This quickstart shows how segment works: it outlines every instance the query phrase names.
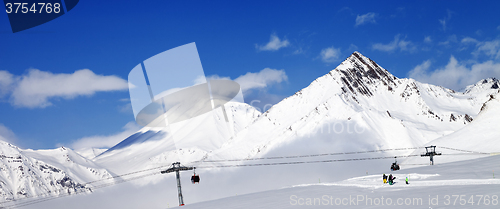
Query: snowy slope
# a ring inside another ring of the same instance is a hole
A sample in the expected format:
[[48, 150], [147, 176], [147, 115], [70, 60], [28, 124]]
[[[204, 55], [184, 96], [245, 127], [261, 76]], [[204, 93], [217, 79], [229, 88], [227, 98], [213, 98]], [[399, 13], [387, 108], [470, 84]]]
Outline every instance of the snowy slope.
[[[395, 175], [397, 184], [391, 186], [382, 182], [382, 173], [371, 175], [356, 177], [337, 182], [299, 185], [280, 189], [226, 198], [187, 205], [182, 208], [199, 208], [212, 209], [229, 208], [233, 209], [268, 208], [351, 208], [483, 208], [498, 208], [500, 204], [498, 200], [500, 183], [500, 179], [492, 177], [492, 170], [500, 170], [499, 155], [479, 160], [472, 160], [440, 165], [430, 166], [404, 170]], [[410, 184], [406, 185], [403, 179], [410, 177]], [[451, 195], [463, 195], [457, 197]], [[461, 202], [460, 198], [466, 200]]]
[[[498, 131], [498, 120], [500, 117], [500, 99], [498, 98], [500, 95], [496, 94], [495, 96], [492, 95], [488, 101], [482, 106], [481, 111], [474, 121], [473, 120], [470, 124], [459, 130], [446, 136], [436, 139], [426, 144], [425, 146], [433, 145], [438, 146], [438, 151], [442, 151], [444, 155], [435, 157], [436, 163], [450, 162], [487, 156], [489, 154], [482, 154], [480, 153], [500, 154], [500, 131]], [[418, 159], [409, 159], [403, 163], [414, 164], [418, 164], [426, 161], [424, 160]], [[459, 150], [449, 150], [450, 147]], [[460, 155], [465, 153], [470, 155]]]
[[92, 159], [96, 157], [104, 152], [108, 150], [109, 149], [101, 148], [95, 148], [89, 147], [91, 148], [84, 148], [76, 150], [73, 150], [82, 156], [83, 157], [88, 159]]
[[[238, 192], [223, 196], [218, 194], [236, 188], [242, 191], [244, 182], [249, 180], [244, 176], [240, 176], [240, 181], [222, 185], [210, 185], [211, 190], [203, 191], [203, 196], [216, 196], [209, 201], [194, 194], [198, 189], [190, 189], [194, 187], [199, 187], [212, 181], [229, 181], [233, 179], [224, 179], [230, 171], [222, 172], [210, 179], [205, 174], [201, 184], [192, 186], [187, 180], [183, 182], [183, 192], [186, 203], [182, 208], [204, 208], [208, 209], [233, 208], [245, 209], [256, 208], [395, 208], [498, 208], [498, 203], [492, 204], [493, 195], [499, 196], [498, 191], [500, 182], [498, 178], [493, 179], [492, 170], [500, 171], [499, 156], [492, 156], [486, 158], [408, 169], [404, 169], [393, 174], [397, 177], [395, 185], [391, 186], [382, 184], [382, 173], [390, 174], [384, 171], [370, 173], [369, 175], [352, 173], [345, 179], [338, 179], [331, 181], [318, 180], [310, 182], [304, 179], [302, 184], [289, 184], [285, 186], [254, 193], [246, 194]], [[145, 208], [172, 208], [177, 206], [176, 191], [174, 179], [167, 179], [156, 184], [145, 187], [138, 187], [131, 185], [120, 185], [90, 194], [73, 196], [31, 205], [25, 208], [51, 208], [55, 209], [74, 208], [120, 208], [124, 209]], [[363, 200], [358, 204], [336, 205], [334, 200], [353, 197], [357, 199], [358, 195], [374, 199], [392, 199], [394, 205], [368, 204]], [[325, 204], [310, 206], [305, 205], [306, 198], [310, 198], [313, 203], [315, 198], [322, 199], [324, 195], [334, 198], [333, 205]], [[459, 201], [453, 205], [453, 200], [446, 206], [446, 195], [465, 195], [468, 204], [462, 206]], [[422, 199], [422, 204], [397, 205], [398, 198]], [[485, 204], [484, 199], [479, 203], [479, 195], [489, 195], [489, 205]], [[438, 205], [429, 205], [429, 195], [433, 198], [438, 197]], [[297, 171], [307, 168], [307, 166], [289, 166]], [[410, 177], [410, 184], [406, 185], [402, 179], [408, 176]], [[261, 182], [253, 181], [258, 188], [263, 186]], [[474, 206], [467, 200], [473, 195]], [[298, 198], [302, 198], [303, 205], [298, 205]], [[254, 175], [259, 176], [260, 172], [250, 172]], [[238, 172], [231, 175], [239, 175], [243, 172]], [[337, 169], [344, 167], [336, 164]], [[260, 176], [263, 181], [266, 176]]]
[[93, 162], [82, 157], [70, 149], [62, 148], [51, 150], [24, 150], [0, 140], [0, 197], [2, 200], [21, 199], [26, 197], [43, 196], [65, 193], [72, 193], [86, 191], [91, 191], [90, 185], [84, 183], [112, 176], [107, 170], [95, 165]]
[[181, 159], [184, 162], [188, 162], [202, 159], [210, 152], [217, 149], [236, 132], [238, 132], [261, 115], [255, 108], [243, 103], [228, 102], [225, 106], [228, 115], [229, 123], [226, 123], [222, 114], [220, 108], [216, 110], [186, 121], [170, 125], [168, 129], [151, 128], [146, 127], [121, 142], [95, 158], [94, 162], [117, 173], [124, 173], [136, 170], [140, 170], [163, 165], [168, 165]]

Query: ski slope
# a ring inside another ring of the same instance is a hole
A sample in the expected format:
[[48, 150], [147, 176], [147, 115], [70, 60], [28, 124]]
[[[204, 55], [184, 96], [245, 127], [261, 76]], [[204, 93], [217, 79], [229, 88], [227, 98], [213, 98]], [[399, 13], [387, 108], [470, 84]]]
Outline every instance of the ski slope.
[[[230, 208], [242, 209], [259, 208], [330, 208], [334, 207], [353, 208], [498, 208], [498, 204], [493, 206], [492, 200], [494, 195], [499, 196], [500, 182], [499, 178], [493, 178], [493, 170], [500, 170], [499, 155], [482, 158], [415, 168], [404, 169], [391, 173], [397, 177], [394, 185], [382, 184], [382, 173], [389, 174], [389, 168], [383, 169], [379, 172], [368, 174], [330, 181], [313, 182], [305, 184], [295, 184], [248, 194], [234, 193], [224, 198], [216, 198], [206, 201], [200, 201], [191, 188], [206, 184], [217, 179], [206, 175], [202, 179], [201, 184], [193, 186], [188, 181], [183, 181], [183, 192], [186, 203], [182, 208], [205, 208], [209, 209]], [[122, 184], [89, 194], [72, 196], [27, 206], [26, 208], [52, 208], [56, 209], [69, 208], [122, 208], [126, 209], [141, 208], [173, 208], [177, 206], [176, 198], [169, 200], [170, 195], [176, 196], [174, 178], [146, 187], [134, 186], [134, 184]], [[240, 182], [216, 186], [212, 185], [211, 193], [220, 192], [236, 187], [240, 188], [245, 185]], [[465, 205], [460, 205], [460, 199], [453, 205], [454, 199], [453, 195], [460, 195], [467, 200]], [[251, 176], [240, 175], [245, 172], [226, 171], [244, 178]], [[433, 201], [438, 196], [437, 205], [429, 205], [429, 196]], [[291, 169], [300, 170], [296, 166], [280, 167], [285, 170]], [[375, 205], [376, 198], [380, 202], [384, 197], [384, 205]], [[484, 195], [489, 195], [489, 206], [484, 202]], [[408, 176], [410, 177], [409, 185], [405, 184], [403, 179]], [[391, 199], [394, 205], [387, 206], [387, 199]], [[413, 204], [414, 199], [421, 200], [421, 204]], [[408, 198], [412, 201], [408, 206], [404, 201]], [[309, 197], [313, 206], [306, 205]], [[396, 204], [400, 197], [403, 201], [401, 205]], [[450, 203], [446, 201], [446, 194], [450, 196]], [[366, 198], [371, 198], [375, 202], [366, 202]], [[471, 196], [473, 196], [474, 206], [469, 201]], [[364, 197], [363, 201], [357, 202], [358, 198]], [[350, 201], [351, 197], [355, 200], [354, 205]], [[337, 168], [347, 168], [340, 165], [336, 165]], [[482, 194], [482, 202], [477, 201]], [[253, 184], [260, 184], [254, 180]], [[219, 177], [227, 177], [227, 174]], [[322, 166], [332, 166], [327, 164]], [[262, 184], [267, 184], [264, 180]], [[328, 201], [324, 200], [325, 196]]]
[[[500, 170], [500, 156], [492, 156], [486, 158], [401, 170], [394, 173], [397, 183], [391, 186], [382, 182], [382, 174], [360, 176], [337, 182], [298, 185], [280, 189], [231, 197], [187, 205], [182, 208], [194, 208], [217, 209], [224, 208], [239, 209], [262, 208], [331, 208], [335, 207], [350, 208], [499, 208], [498, 198], [500, 194], [500, 179], [493, 177], [493, 170]], [[404, 179], [410, 177], [409, 185], [405, 184]]]

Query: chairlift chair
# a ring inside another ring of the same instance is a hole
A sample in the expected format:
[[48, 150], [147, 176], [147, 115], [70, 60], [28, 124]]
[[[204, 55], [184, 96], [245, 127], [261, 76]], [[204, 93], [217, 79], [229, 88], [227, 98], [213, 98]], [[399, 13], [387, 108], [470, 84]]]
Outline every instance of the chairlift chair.
[[200, 179], [199, 175], [195, 173], [195, 170], [194, 173], [192, 177], [191, 176], [191, 181], [193, 184], [198, 183], [199, 183]]
[[[397, 165], [397, 160], [394, 161], [396, 162], [392, 163], [391, 168], [392, 171], [400, 170], [400, 167], [398, 163]], [[396, 159], [396, 157], [394, 158]]]

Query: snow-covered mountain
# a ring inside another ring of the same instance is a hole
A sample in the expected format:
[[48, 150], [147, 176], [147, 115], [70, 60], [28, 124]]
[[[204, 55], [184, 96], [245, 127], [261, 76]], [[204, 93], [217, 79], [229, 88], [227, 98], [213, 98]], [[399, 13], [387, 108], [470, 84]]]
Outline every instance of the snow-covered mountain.
[[220, 108], [213, 112], [208, 113], [189, 120], [171, 125], [166, 129], [146, 127], [96, 157], [93, 161], [102, 166], [107, 168], [116, 173], [124, 173], [136, 170], [146, 169], [163, 165], [167, 165], [177, 161], [188, 162], [200, 160], [205, 157], [211, 152], [219, 148], [235, 133], [241, 132], [246, 126], [259, 117], [261, 113], [248, 104], [242, 103], [229, 102], [226, 106], [229, 123], [225, 122], [224, 116]]
[[107, 170], [97, 166], [91, 161], [82, 157], [78, 154], [70, 149], [62, 147], [54, 150], [24, 150], [4, 141], [0, 141], [0, 198], [4, 201], [27, 198], [81, 192], [89, 192], [93, 189], [84, 183], [110, 177], [112, 176]]
[[457, 92], [443, 87], [422, 83], [406, 78], [397, 78], [373, 61], [358, 52], [355, 52], [336, 68], [327, 74], [313, 81], [310, 85], [275, 105], [262, 115], [252, 107], [241, 103], [230, 103], [226, 106], [230, 113], [230, 126], [224, 122], [220, 109], [214, 113], [206, 114], [186, 122], [175, 124], [167, 130], [144, 128], [94, 159], [96, 163], [117, 173], [122, 173], [164, 165], [177, 161], [189, 163], [201, 160], [233, 159], [257, 157], [268, 154], [273, 150], [287, 150], [286, 147], [298, 143], [306, 143], [315, 148], [290, 149], [281, 154], [313, 153], [410, 147], [420, 146], [461, 129], [474, 120], [484, 103], [493, 95], [497, 94], [499, 81], [495, 79], [487, 79], [467, 87], [464, 92]]
[[[468, 87], [461, 93], [442, 87], [418, 82], [409, 78], [397, 78], [372, 60], [355, 51], [335, 69], [313, 81], [310, 85], [275, 105], [266, 112], [261, 113], [249, 105], [230, 101], [225, 106], [230, 122], [226, 122], [220, 108], [195, 118], [171, 125], [166, 129], [145, 127], [108, 150], [79, 154], [67, 148], [51, 150], [24, 150], [0, 141], [0, 187], [0, 194], [5, 199], [42, 195], [55, 191], [67, 192], [91, 190], [91, 185], [84, 185], [85, 182], [108, 178], [113, 174], [122, 174], [169, 164], [178, 161], [187, 165], [208, 165], [200, 161], [340, 152], [411, 147], [418, 147], [430, 144], [454, 147], [450, 144], [460, 144], [459, 148], [486, 149], [490, 143], [499, 137], [491, 132], [500, 109], [498, 98], [500, 82], [494, 78], [486, 79]], [[298, 176], [306, 176], [313, 172], [322, 172], [331, 177], [331, 169], [320, 167], [310, 168], [310, 173], [294, 173]], [[293, 182], [301, 182], [299, 178], [285, 182], [276, 177], [276, 185], [267, 184], [259, 189], [274, 188]], [[142, 183], [155, 182], [163, 176], [144, 179]], [[398, 154], [409, 154], [415, 150], [400, 150]], [[468, 140], [474, 136], [478, 136], [478, 132], [483, 133], [478, 140]], [[238, 178], [225, 173], [225, 178]], [[245, 193], [257, 190], [250, 189], [241, 192]], [[96, 156], [91, 160], [83, 156]], [[271, 172], [266, 177], [277, 176]], [[498, 150], [495, 145], [489, 150]], [[223, 182], [212, 182], [212, 186]], [[220, 177], [221, 173], [211, 174]], [[253, 174], [250, 178], [259, 178]], [[361, 169], [343, 167], [347, 169]]]
[[281, 146], [297, 141], [306, 140], [313, 144], [321, 139], [329, 141], [332, 146], [324, 148], [323, 152], [347, 151], [369, 149], [409, 147], [421, 146], [433, 140], [454, 132], [466, 126], [476, 117], [484, 103], [489, 99], [491, 94], [497, 94], [498, 80], [494, 79], [485, 80], [467, 88], [466, 92], [458, 92], [438, 86], [418, 82], [412, 79], [405, 78], [401, 79], [397, 78], [373, 61], [356, 51], [336, 68], [327, 74], [317, 79], [305, 88], [275, 105], [216, 152], [218, 158], [245, 158], [255, 156]]
[[[426, 144], [426, 146], [431, 145], [437, 146], [441, 148], [441, 151], [445, 151], [449, 155], [438, 156], [435, 160], [441, 163], [458, 161], [482, 157], [490, 155], [496, 155], [500, 154], [500, 131], [497, 130], [498, 126], [498, 120], [500, 117], [500, 101], [499, 96], [500, 90], [497, 89], [497, 94], [491, 95], [488, 101], [481, 107], [481, 111], [471, 123], [463, 128], [452, 133], [434, 140]], [[404, 163], [412, 164], [416, 164], [429, 161], [426, 159], [413, 158], [408, 160]], [[485, 80], [475, 85], [486, 84]], [[464, 155], [464, 151], [471, 155]], [[492, 85], [496, 85], [499, 83], [495, 83]], [[415, 154], [419, 154], [416, 151]]]

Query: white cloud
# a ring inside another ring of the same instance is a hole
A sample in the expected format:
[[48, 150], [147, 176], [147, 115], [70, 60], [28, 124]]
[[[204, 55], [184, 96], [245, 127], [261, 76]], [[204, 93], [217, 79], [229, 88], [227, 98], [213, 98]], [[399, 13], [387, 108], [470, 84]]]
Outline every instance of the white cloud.
[[398, 47], [399, 39], [399, 35], [397, 35], [392, 42], [391, 42], [387, 44], [377, 43], [372, 45], [372, 48], [375, 50], [384, 51], [388, 52], [396, 50]]
[[462, 39], [461, 42], [463, 44], [471, 44], [469, 43], [475, 44], [479, 42], [479, 41], [473, 38], [469, 37], [466, 37]]
[[426, 36], [424, 39], [424, 43], [432, 43], [432, 40], [430, 36]]
[[258, 50], [263, 51], [275, 51], [280, 49], [281, 48], [286, 47], [290, 45], [289, 41], [285, 38], [282, 40], [275, 34], [271, 34], [270, 39], [270, 41], [265, 45], [255, 45]]
[[338, 59], [340, 55], [340, 49], [338, 48], [334, 48], [333, 46], [321, 50], [320, 55], [321, 60], [326, 63], [332, 63], [338, 60]]
[[410, 46], [412, 43], [409, 41], [408, 41], [403, 40], [399, 41], [398, 45], [401, 51], [408, 51]]
[[218, 75], [209, 75], [211, 76], [207, 76], [206, 79], [207, 80], [231, 80], [230, 77], [222, 77]]
[[440, 45], [442, 45], [447, 46], [451, 44], [449, 43], [454, 43], [458, 42], [458, 39], [456, 35], [455, 34], [453, 35], [448, 36], [447, 40], [442, 42], [437, 43]]
[[446, 19], [439, 19], [439, 22], [442, 26], [442, 28], [445, 32], [446, 28]]
[[249, 72], [244, 75], [240, 76], [233, 81], [235, 81], [240, 84], [242, 91], [247, 91], [253, 89], [262, 89], [267, 87], [272, 84], [276, 83], [280, 83], [289, 79], [283, 69], [280, 70], [268, 68], [266, 68], [257, 73], [253, 73]]
[[371, 12], [366, 14], [359, 16], [361, 15], [357, 15], [356, 19], [356, 23], [355, 26], [364, 25], [362, 24], [371, 23], [376, 23], [375, 19], [376, 15], [375, 13]]
[[14, 132], [2, 124], [0, 122], [0, 140], [7, 142], [12, 143], [12, 142], [17, 140], [17, 138]]
[[459, 63], [453, 56], [451, 56], [448, 64], [443, 68], [436, 69], [432, 71], [430, 70], [431, 62], [428, 60], [417, 66], [409, 72], [409, 77], [422, 82], [429, 83], [442, 86], [456, 90], [464, 89], [468, 85], [474, 84], [482, 79], [493, 77], [500, 78], [500, 63], [494, 63], [492, 60], [481, 63], [476, 63], [469, 67], [464, 64]]
[[127, 103], [127, 104], [122, 105], [118, 107], [118, 110], [123, 113], [132, 114], [133, 114], [133, 109], [131, 103]]
[[[260, 111], [264, 111], [268, 109], [274, 104], [282, 100], [285, 97], [269, 93], [268, 90], [271, 85], [283, 82], [288, 80], [288, 77], [283, 69], [279, 70], [275, 69], [266, 68], [256, 73], [249, 72], [233, 80], [240, 84], [240, 86], [245, 97], [242, 102], [246, 102], [251, 105], [255, 107]], [[212, 75], [207, 77], [207, 80], [212, 80], [225, 79], [230, 80], [230, 77], [221, 77], [217, 75]], [[251, 91], [256, 90], [258, 91]]]
[[1, 98], [11, 92], [12, 85], [14, 82], [14, 76], [7, 71], [0, 71], [0, 98]]
[[302, 47], [300, 47], [294, 51], [293, 54], [296, 55], [300, 54], [304, 54], [305, 52]]
[[444, 31], [446, 31], [447, 27], [447, 22], [451, 19], [452, 13], [450, 10], [447, 10], [447, 16], [442, 19], [439, 19], [439, 23], [441, 24], [443, 32]]
[[477, 42], [475, 51], [472, 52], [473, 55], [478, 56], [483, 53], [488, 56], [494, 59], [500, 59], [500, 40], [492, 40], [494, 41], [478, 42]]
[[499, 27], [498, 25], [497, 30], [500, 30], [500, 26]]
[[[54, 74], [50, 72], [42, 71], [35, 69], [31, 69], [26, 75], [18, 76], [14, 76], [6, 81], [0, 81], [2, 92], [6, 89], [10, 95], [10, 101], [12, 105], [17, 107], [38, 108], [46, 107], [52, 105], [49, 99], [58, 98], [71, 99], [80, 96], [89, 96], [101, 91], [111, 91], [124, 90], [128, 89], [128, 82], [114, 75], [109, 76], [97, 75], [90, 70], [86, 69], [76, 71], [71, 74]], [[7, 72], [3, 70], [3, 74], [11, 74]], [[4, 86], [5, 82], [8, 84], [6, 88]], [[9, 84], [9, 80], [14, 81]]]
[[349, 52], [353, 52], [357, 50], [358, 50], [358, 46], [354, 45], [355, 44], [350, 44], [349, 48], [348, 49]]
[[423, 64], [418, 65], [413, 69], [409, 72], [409, 76], [410, 78], [414, 78], [419, 77], [426, 73], [431, 65], [431, 61], [429, 60], [427, 60], [422, 63]]
[[477, 29], [476, 33], [475, 31], [476, 35], [481, 36], [483, 35], [483, 31], [479, 29], [478, 31]]
[[85, 137], [75, 140], [69, 147], [75, 150], [78, 150], [88, 148], [108, 148], [112, 147], [128, 137], [141, 129], [135, 122], [128, 122], [122, 129], [122, 131], [111, 135], [103, 136], [99, 135], [95, 136]]
[[[263, 89], [268, 87], [273, 84], [278, 83], [289, 80], [284, 69], [278, 70], [269, 68], [265, 68], [259, 72], [255, 73], [249, 72], [234, 79], [234, 81], [238, 83], [244, 92], [249, 90], [256, 89]], [[231, 80], [230, 77], [222, 77], [218, 75], [211, 75], [206, 77], [207, 80]]]
[[394, 51], [398, 49], [401, 51], [408, 51], [412, 52], [416, 51], [416, 48], [411, 41], [406, 41], [405, 39], [401, 39], [400, 41], [400, 34], [399, 34], [394, 37], [394, 40], [387, 44], [377, 43], [372, 45], [372, 49], [381, 51], [390, 52]]

